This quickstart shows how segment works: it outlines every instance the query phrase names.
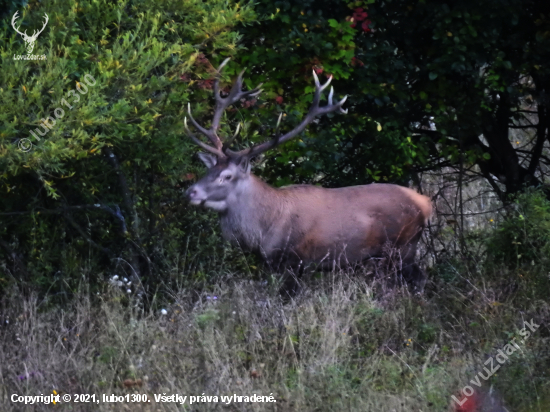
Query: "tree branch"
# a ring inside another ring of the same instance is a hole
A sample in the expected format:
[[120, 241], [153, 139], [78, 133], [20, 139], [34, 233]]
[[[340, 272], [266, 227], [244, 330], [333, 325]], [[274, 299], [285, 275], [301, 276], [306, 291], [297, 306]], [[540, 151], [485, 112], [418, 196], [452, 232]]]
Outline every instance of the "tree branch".
[[547, 113], [546, 106], [542, 104], [538, 105], [539, 118], [539, 122], [537, 125], [537, 139], [533, 151], [532, 157], [527, 170], [527, 174], [530, 176], [534, 175], [537, 167], [538, 167], [542, 153], [548, 127], [548, 118]]
[[34, 210], [18, 212], [8, 212], [0, 213], [0, 217], [5, 216], [17, 216], [35, 214], [42, 214], [46, 215], [55, 214], [65, 213], [73, 211], [88, 210], [102, 210], [107, 212], [116, 218], [120, 225], [123, 235], [125, 235], [127, 231], [124, 216], [120, 212], [118, 205], [115, 205], [115, 211], [110, 207], [106, 205], [100, 204], [96, 204], [90, 205], [67, 206], [55, 209], [46, 209]]
[[511, 129], [523, 129], [536, 128], [538, 127], [538, 123], [537, 125], [509, 125], [508, 127]]
[[131, 192], [128, 186], [126, 178], [121, 169], [117, 158], [109, 147], [104, 147], [104, 150], [107, 155], [107, 159], [117, 174], [118, 181], [121, 191], [124, 208], [126, 210], [127, 216], [131, 216], [130, 229], [131, 236], [139, 240], [139, 223], [137, 213], [134, 207]]
[[139, 221], [137, 211], [132, 198], [132, 194], [129, 188], [126, 177], [121, 169], [117, 158], [109, 147], [105, 147], [104, 150], [107, 155], [107, 161], [111, 164], [117, 175], [119, 185], [124, 207], [131, 220], [129, 229], [132, 239], [131, 243], [136, 253], [131, 255], [131, 263], [136, 273], [136, 277], [138, 280], [141, 274], [139, 260], [139, 254], [146, 258], [149, 264], [150, 260], [144, 250], [141, 246], [137, 246], [143, 244], [139, 235]]
[[88, 235], [74, 220], [71, 216], [70, 214], [64, 214], [64, 216], [69, 222], [79, 233], [88, 243], [96, 249], [101, 251], [106, 254], [110, 257], [114, 256], [110, 249], [106, 248], [103, 247], [94, 242]]

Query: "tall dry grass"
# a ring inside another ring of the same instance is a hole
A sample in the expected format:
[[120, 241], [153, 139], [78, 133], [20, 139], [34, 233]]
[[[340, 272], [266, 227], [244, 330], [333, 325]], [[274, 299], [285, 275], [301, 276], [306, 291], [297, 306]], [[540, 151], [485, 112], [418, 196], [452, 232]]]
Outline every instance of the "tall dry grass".
[[[148, 302], [151, 310], [145, 311], [131, 298], [110, 285], [101, 295], [90, 295], [83, 284], [80, 295], [64, 308], [50, 307], [36, 296], [22, 297], [15, 292], [3, 301], [0, 310], [0, 411], [205, 411], [216, 410], [239, 411], [448, 411], [451, 395], [455, 394], [475, 376], [488, 356], [493, 356], [531, 317], [542, 326], [510, 360], [484, 386], [491, 386], [503, 397], [510, 411], [550, 411], [548, 377], [550, 362], [548, 355], [550, 308], [547, 301], [538, 299], [529, 282], [517, 282], [515, 288], [504, 287], [498, 278], [465, 272], [456, 283], [431, 282], [423, 296], [411, 296], [405, 288], [388, 289], [379, 281], [366, 280], [361, 274], [342, 274], [308, 281], [302, 293], [292, 301], [284, 305], [275, 288], [256, 282], [228, 277], [203, 293], [188, 289], [167, 291], [168, 303]], [[9, 401], [12, 394], [27, 395], [51, 394], [54, 390], [61, 394], [149, 394], [150, 403], [76, 404], [26, 406]], [[196, 403], [192, 405], [155, 402], [154, 393], [189, 395], [273, 395], [277, 403]]]

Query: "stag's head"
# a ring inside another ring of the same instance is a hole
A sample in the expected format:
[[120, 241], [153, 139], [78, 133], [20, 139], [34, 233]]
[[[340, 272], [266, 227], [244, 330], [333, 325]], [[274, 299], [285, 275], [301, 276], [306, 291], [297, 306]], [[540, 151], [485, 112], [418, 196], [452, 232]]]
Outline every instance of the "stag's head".
[[31, 36], [27, 35], [26, 30], [23, 33], [19, 31], [20, 26], [16, 28], [15, 23], [18, 17], [18, 11], [12, 16], [12, 26], [16, 32], [22, 36], [26, 44], [27, 51], [28, 55], [32, 53], [34, 46], [39, 34], [44, 30], [49, 20], [48, 16], [45, 12], [45, 20], [43, 26], [40, 30], [35, 30]]
[[204, 206], [221, 212], [227, 209], [228, 202], [239, 197], [246, 188], [250, 178], [250, 160], [258, 155], [283, 143], [298, 135], [318, 116], [337, 111], [347, 113], [342, 107], [348, 96], [333, 104], [333, 88], [329, 93], [327, 106], [319, 107], [322, 91], [329, 86], [332, 76], [322, 86], [314, 70], [315, 92], [312, 104], [307, 114], [297, 127], [283, 135], [279, 134], [279, 128], [282, 117], [282, 113], [279, 117], [274, 137], [265, 142], [240, 151], [234, 151], [228, 148], [238, 135], [240, 126], [232, 137], [223, 141], [217, 134], [222, 116], [226, 108], [240, 100], [259, 95], [262, 91], [258, 85], [254, 90], [242, 91], [242, 78], [244, 70], [239, 74], [228, 95], [223, 99], [220, 94], [219, 83], [220, 72], [230, 59], [226, 59], [217, 70], [217, 76], [214, 86], [216, 105], [211, 127], [206, 129], [199, 125], [192, 116], [189, 104], [188, 111], [189, 118], [194, 127], [210, 141], [212, 145], [207, 144], [197, 138], [190, 130], [187, 124], [187, 116], [184, 123], [187, 135], [198, 145], [209, 153], [199, 153], [199, 157], [208, 168], [207, 174], [187, 190], [186, 194], [191, 204]]
[[221, 212], [226, 211], [228, 202], [239, 197], [246, 188], [250, 175], [250, 164], [247, 157], [233, 158], [218, 158], [217, 156], [207, 153], [199, 153], [199, 157], [208, 168], [208, 171], [202, 179], [187, 190], [187, 195], [189, 200], [192, 205], [203, 206]]

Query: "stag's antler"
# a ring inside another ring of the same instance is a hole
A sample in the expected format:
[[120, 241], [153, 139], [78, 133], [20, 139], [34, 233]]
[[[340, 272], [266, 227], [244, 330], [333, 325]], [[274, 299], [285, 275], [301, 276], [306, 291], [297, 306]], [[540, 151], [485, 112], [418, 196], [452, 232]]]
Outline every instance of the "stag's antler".
[[332, 86], [328, 99], [328, 105], [321, 107], [319, 105], [322, 91], [331, 83], [332, 75], [324, 85], [320, 85], [319, 80], [314, 70], [313, 73], [315, 84], [315, 92], [312, 104], [307, 114], [299, 125], [289, 132], [280, 137], [279, 128], [282, 117], [282, 112], [279, 116], [276, 129], [275, 137], [271, 140], [237, 152], [230, 151], [228, 147], [238, 134], [240, 125], [232, 138], [223, 142], [218, 138], [216, 131], [219, 127], [219, 123], [224, 110], [230, 105], [245, 97], [252, 96], [256, 96], [261, 93], [260, 85], [254, 89], [246, 92], [241, 92], [243, 70], [239, 75], [237, 80], [232, 87], [231, 91], [226, 98], [221, 98], [219, 91], [219, 76], [223, 67], [226, 65], [229, 59], [225, 59], [218, 69], [217, 78], [214, 85], [214, 90], [216, 98], [216, 107], [211, 128], [207, 130], [200, 126], [193, 118], [191, 114], [190, 105], [188, 107], [189, 116], [194, 126], [211, 141], [214, 147], [205, 144], [192, 134], [187, 125], [187, 117], [184, 122], [185, 129], [190, 138], [202, 148], [216, 155], [220, 158], [225, 158], [227, 157], [236, 158], [244, 156], [250, 158], [254, 157], [291, 139], [303, 131], [309, 123], [313, 121], [315, 117], [336, 111], [346, 114], [347, 110], [342, 109], [342, 105], [346, 102], [347, 96], [346, 96], [338, 102], [333, 104], [332, 100], [334, 92]]
[[216, 79], [214, 85], [214, 92], [216, 100], [216, 105], [212, 122], [210, 129], [206, 129], [199, 125], [192, 116], [190, 104], [188, 104], [188, 112], [190, 120], [197, 129], [211, 141], [214, 147], [208, 146], [196, 138], [190, 131], [187, 125], [187, 116], [184, 121], [185, 129], [190, 138], [202, 148], [220, 157], [226, 157], [232, 152], [228, 150], [228, 145], [235, 139], [238, 134], [240, 129], [240, 125], [232, 138], [224, 144], [218, 136], [217, 132], [222, 115], [227, 107], [242, 99], [250, 96], [253, 97], [259, 95], [262, 91], [259, 84], [255, 89], [249, 91], [241, 92], [242, 84], [242, 77], [245, 70], [241, 71], [237, 79], [233, 85], [228, 96], [224, 98], [220, 97], [219, 82], [221, 71], [230, 59], [226, 58], [222, 63], [217, 70]]
[[281, 114], [277, 123], [277, 131], [273, 139], [240, 152], [239, 153], [252, 158], [293, 138], [304, 130], [308, 124], [312, 122], [316, 116], [318, 116], [337, 111], [346, 115], [348, 111], [341, 108], [347, 99], [347, 95], [338, 102], [334, 104], [332, 102], [334, 91], [332, 86], [328, 99], [328, 105], [321, 107], [319, 106], [321, 93], [330, 83], [332, 79], [331, 75], [325, 84], [321, 85], [315, 72], [313, 69], [313, 74], [315, 82], [315, 93], [312, 104], [307, 114], [299, 125], [289, 132], [280, 137], [278, 131], [278, 130], [281, 119]]

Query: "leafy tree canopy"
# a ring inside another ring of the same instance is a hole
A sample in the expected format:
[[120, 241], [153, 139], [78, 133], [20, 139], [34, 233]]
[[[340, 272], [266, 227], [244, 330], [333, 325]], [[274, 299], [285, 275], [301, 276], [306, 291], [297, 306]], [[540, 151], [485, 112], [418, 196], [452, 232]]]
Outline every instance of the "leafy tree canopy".
[[472, 1], [412, 1], [402, 0], [380, 1], [369, 0], [349, 2], [317, 1], [313, 2], [263, 1], [257, 6], [258, 14], [268, 16], [260, 26], [254, 25], [244, 29], [244, 41], [249, 50], [241, 62], [260, 68], [259, 79], [269, 81], [272, 101], [284, 102], [288, 114], [295, 110], [302, 114], [308, 104], [304, 94], [311, 90], [310, 69], [334, 76], [337, 93], [349, 95], [350, 114], [322, 120], [309, 134], [316, 139], [305, 144], [298, 141], [286, 146], [280, 159], [281, 164], [296, 160], [295, 167], [289, 170], [271, 163], [268, 174], [284, 183], [292, 179], [310, 180], [318, 173], [322, 174], [319, 181], [334, 185], [360, 183], [367, 181], [397, 181], [419, 171], [436, 169], [463, 161], [468, 165], [476, 165], [502, 198], [529, 185], [539, 185], [545, 181], [548, 163], [548, 88], [550, 84], [550, 5], [546, 1], [494, 0]]

